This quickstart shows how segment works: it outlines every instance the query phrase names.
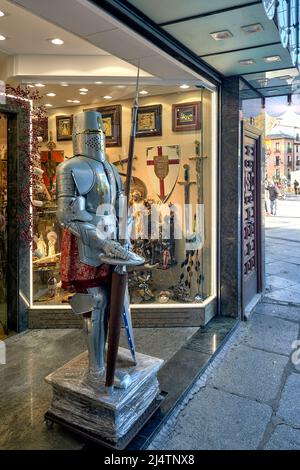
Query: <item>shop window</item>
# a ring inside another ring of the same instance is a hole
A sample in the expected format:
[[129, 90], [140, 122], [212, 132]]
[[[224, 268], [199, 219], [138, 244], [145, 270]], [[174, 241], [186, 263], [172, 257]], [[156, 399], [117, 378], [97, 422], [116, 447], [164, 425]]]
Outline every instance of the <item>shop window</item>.
[[[145, 265], [129, 271], [129, 287], [132, 305], [190, 304], [201, 303], [216, 293], [215, 280], [216, 258], [216, 226], [215, 222], [216, 204], [216, 188], [215, 175], [216, 171], [215, 144], [216, 100], [213, 92], [191, 86], [189, 90], [179, 90], [173, 85], [157, 86], [153, 85], [146, 88], [144, 95], [140, 94], [132, 189], [130, 203], [134, 221], [131, 241], [134, 250], [145, 258]], [[130, 135], [134, 87], [122, 84], [117, 88], [115, 83], [110, 89], [117, 90], [118, 99], [112, 99], [108, 106], [107, 101], [92, 102], [83, 106], [54, 108], [48, 112], [48, 124], [50, 140], [46, 139], [40, 147], [41, 167], [44, 171], [43, 178], [44, 192], [41, 196], [43, 204], [33, 222], [32, 303], [37, 306], [67, 305], [72, 293], [62, 290], [60, 275], [60, 247], [62, 232], [56, 220], [56, 169], [58, 164], [73, 156], [72, 139], [72, 115], [83, 110], [91, 109], [101, 111], [106, 131], [106, 153], [108, 161], [115, 165], [124, 181], [127, 167], [127, 154]], [[107, 92], [101, 92], [97, 87], [98, 96], [104, 96]]]

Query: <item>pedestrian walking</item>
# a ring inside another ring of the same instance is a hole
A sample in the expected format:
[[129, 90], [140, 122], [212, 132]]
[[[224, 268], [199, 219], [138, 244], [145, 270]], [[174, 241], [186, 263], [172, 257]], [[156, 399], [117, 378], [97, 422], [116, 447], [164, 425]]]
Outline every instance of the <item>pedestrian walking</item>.
[[298, 193], [299, 182], [295, 179], [294, 184], [293, 182], [294, 190], [295, 195], [299, 194]]
[[268, 189], [269, 193], [270, 203], [271, 214], [274, 216], [276, 216], [277, 212], [278, 198], [280, 193], [278, 188], [274, 182]]

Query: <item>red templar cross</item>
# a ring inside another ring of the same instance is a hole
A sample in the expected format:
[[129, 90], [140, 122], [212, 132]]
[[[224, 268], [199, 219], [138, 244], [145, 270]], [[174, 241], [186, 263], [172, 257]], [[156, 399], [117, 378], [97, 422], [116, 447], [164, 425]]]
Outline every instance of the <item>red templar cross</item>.
[[[166, 196], [165, 191], [164, 180], [168, 173], [167, 171], [167, 173], [161, 176], [157, 175], [159, 179], [160, 183], [160, 198], [162, 201], [164, 200]], [[178, 159], [168, 159], [167, 157], [167, 163], [166, 161], [167, 166], [174, 164], [179, 164], [180, 160]], [[158, 152], [158, 157], [163, 157], [162, 148], [162, 146], [158, 146], [157, 148]], [[156, 164], [155, 160], [147, 160], [147, 165], [150, 166], [154, 165]]]

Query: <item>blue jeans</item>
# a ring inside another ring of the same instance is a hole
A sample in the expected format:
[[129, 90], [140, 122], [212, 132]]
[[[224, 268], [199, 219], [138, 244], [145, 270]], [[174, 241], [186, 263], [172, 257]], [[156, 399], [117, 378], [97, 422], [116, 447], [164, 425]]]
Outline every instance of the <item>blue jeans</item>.
[[272, 215], [276, 215], [277, 211], [277, 199], [273, 200], [271, 200], [270, 203], [271, 213]]

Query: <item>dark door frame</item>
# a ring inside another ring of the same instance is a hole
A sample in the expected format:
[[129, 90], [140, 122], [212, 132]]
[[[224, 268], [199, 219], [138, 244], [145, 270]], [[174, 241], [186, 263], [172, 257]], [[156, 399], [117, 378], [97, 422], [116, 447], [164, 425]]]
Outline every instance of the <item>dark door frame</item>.
[[29, 141], [29, 130], [25, 127], [29, 117], [28, 110], [16, 100], [8, 97], [5, 104], [0, 104], [0, 112], [8, 116], [8, 143], [7, 170], [8, 189], [7, 228], [8, 245], [7, 288], [7, 299], [8, 303], [7, 322], [8, 331], [22, 332], [28, 328], [28, 311], [30, 299], [30, 244], [28, 240], [21, 239], [20, 234], [20, 220], [25, 220], [30, 224], [30, 218], [29, 207], [25, 207], [22, 201], [22, 190], [30, 185], [30, 176], [27, 170], [26, 158], [28, 157]]
[[[255, 230], [255, 238], [256, 242], [255, 247], [255, 251], [257, 262], [257, 292], [258, 294], [263, 292], [264, 284], [264, 274], [263, 251], [263, 237], [262, 232], [263, 228], [262, 211], [262, 138], [260, 130], [242, 121], [241, 124], [241, 146], [242, 166], [244, 161], [243, 146], [244, 148], [244, 137], [248, 137], [254, 139], [256, 143], [255, 174], [255, 184], [256, 188], [255, 195], [256, 219]], [[244, 247], [243, 243], [244, 235], [244, 226], [243, 222], [244, 206], [244, 170], [241, 173], [241, 223], [241, 244], [240, 248], [241, 252], [241, 320], [245, 320], [245, 294], [244, 271]]]

